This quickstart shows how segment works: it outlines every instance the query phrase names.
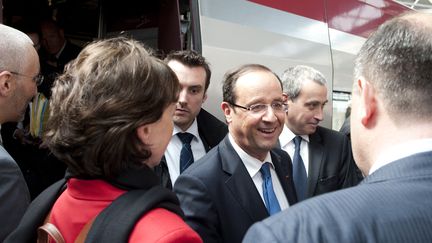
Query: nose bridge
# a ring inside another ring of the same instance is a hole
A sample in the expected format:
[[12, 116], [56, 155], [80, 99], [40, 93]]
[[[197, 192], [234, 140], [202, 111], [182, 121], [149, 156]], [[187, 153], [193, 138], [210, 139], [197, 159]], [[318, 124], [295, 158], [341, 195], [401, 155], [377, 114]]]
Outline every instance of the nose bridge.
[[263, 115], [263, 120], [270, 121], [278, 120], [277, 119], [277, 117], [274, 110], [273, 109], [270, 104], [267, 104], [267, 109], [266, 109], [264, 114]]
[[183, 88], [180, 90], [179, 97], [178, 101], [180, 102], [184, 102], [183, 103], [187, 101], [187, 90], [186, 88]]

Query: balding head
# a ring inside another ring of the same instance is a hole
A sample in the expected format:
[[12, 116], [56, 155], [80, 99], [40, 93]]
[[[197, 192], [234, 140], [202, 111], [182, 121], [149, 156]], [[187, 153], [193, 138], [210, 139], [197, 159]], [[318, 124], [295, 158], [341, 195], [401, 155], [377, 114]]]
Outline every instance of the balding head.
[[27, 106], [37, 91], [36, 78], [40, 72], [39, 59], [36, 51], [30, 38], [25, 34], [13, 28], [0, 24], [0, 124], [9, 121], [19, 121], [23, 116]]
[[13, 70], [19, 72], [23, 62], [28, 61], [24, 58], [28, 56], [29, 50], [33, 49], [33, 43], [29, 37], [24, 33], [8, 26], [0, 24], [0, 71], [7, 70]]

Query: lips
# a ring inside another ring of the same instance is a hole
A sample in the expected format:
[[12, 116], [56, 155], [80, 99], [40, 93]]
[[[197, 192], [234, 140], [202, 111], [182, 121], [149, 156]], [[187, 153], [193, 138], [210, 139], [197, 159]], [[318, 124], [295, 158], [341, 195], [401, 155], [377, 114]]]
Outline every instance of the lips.
[[273, 139], [276, 135], [276, 133], [277, 129], [275, 128], [258, 128], [258, 130], [264, 138]]
[[189, 113], [189, 111], [185, 109], [180, 108], [176, 108], [175, 113], [176, 115], [180, 114], [184, 114]]

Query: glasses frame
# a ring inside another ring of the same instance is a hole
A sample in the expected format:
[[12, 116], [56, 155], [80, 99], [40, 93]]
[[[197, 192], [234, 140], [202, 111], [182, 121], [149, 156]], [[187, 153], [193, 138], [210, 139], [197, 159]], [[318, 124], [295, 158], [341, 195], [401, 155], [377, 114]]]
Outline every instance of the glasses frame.
[[41, 85], [43, 83], [44, 77], [41, 73], [40, 75], [40, 73], [33, 77], [26, 75], [16, 72], [10, 71], [10, 73], [16, 75], [25, 77], [30, 78], [35, 82], [37, 86]]
[[[255, 104], [248, 107], [243, 106], [233, 103], [230, 102], [228, 103], [234, 107], [241, 108], [246, 110], [254, 114], [261, 114], [261, 112], [253, 112], [253, 108], [252, 107], [259, 105], [265, 105], [267, 108], [267, 110], [263, 110], [262, 113], [263, 114], [268, 111], [268, 109], [269, 105], [271, 109], [275, 112], [280, 112], [277, 110], [273, 110], [275, 109], [271, 106], [275, 103], [267, 104]], [[288, 110], [287, 104], [282, 102], [279, 102], [283, 105], [284, 109], [280, 111], [283, 112], [287, 112]]]

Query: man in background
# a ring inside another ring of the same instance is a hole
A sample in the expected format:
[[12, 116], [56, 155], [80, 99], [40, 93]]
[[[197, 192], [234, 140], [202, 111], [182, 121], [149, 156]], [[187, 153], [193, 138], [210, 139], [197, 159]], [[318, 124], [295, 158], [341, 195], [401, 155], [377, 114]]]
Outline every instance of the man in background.
[[432, 149], [432, 68], [432, 14], [414, 12], [397, 17], [385, 23], [365, 42], [356, 59], [355, 64], [351, 118], [351, 136], [354, 158], [360, 169], [367, 177], [357, 186], [307, 200], [267, 220], [252, 226], [243, 242], [415, 242], [432, 242]]
[[[40, 68], [38, 55], [30, 38], [25, 34], [13, 28], [0, 24], [0, 124], [7, 122], [17, 122], [23, 119], [28, 104], [36, 94], [37, 90], [37, 84], [40, 79]], [[30, 201], [29, 191], [22, 174], [17, 164], [4, 148], [0, 143], [0, 242], [17, 226]]]
[[203, 103], [207, 100], [207, 90], [210, 84], [211, 72], [209, 65], [203, 56], [192, 50], [185, 50], [171, 53], [164, 59], [168, 66], [177, 74], [181, 88], [179, 98], [173, 118], [174, 124], [173, 134], [164, 156], [159, 166], [155, 168], [155, 172], [161, 177], [161, 181], [163, 186], [171, 189], [179, 175], [191, 164], [206, 154], [209, 150], [215, 146], [224, 138], [228, 131], [226, 124], [222, 122], [202, 108]]
[[298, 201], [321, 194], [356, 185], [362, 178], [353, 160], [349, 138], [338, 132], [318, 125], [324, 119], [324, 107], [328, 101], [327, 98], [327, 82], [324, 76], [318, 70], [307, 66], [299, 65], [288, 69], [282, 74], [282, 80], [284, 91], [287, 97], [288, 111], [286, 115], [284, 129], [279, 138], [281, 147], [289, 154], [293, 163], [293, 176], [296, 187]]

